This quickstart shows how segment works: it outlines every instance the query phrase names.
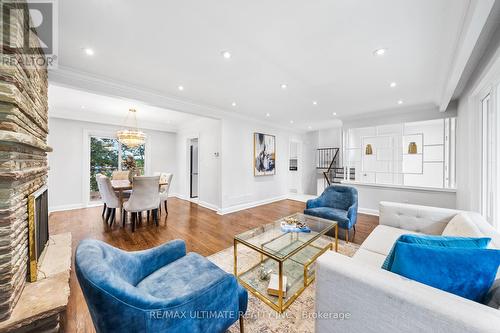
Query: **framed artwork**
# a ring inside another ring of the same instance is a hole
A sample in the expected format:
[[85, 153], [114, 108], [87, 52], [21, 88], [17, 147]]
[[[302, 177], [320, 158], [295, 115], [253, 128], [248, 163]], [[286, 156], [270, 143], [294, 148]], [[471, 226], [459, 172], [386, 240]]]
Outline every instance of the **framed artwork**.
[[274, 135], [270, 135], [261, 133], [254, 133], [254, 160], [253, 164], [254, 172], [254, 176], [259, 176], [276, 175], [276, 140]]

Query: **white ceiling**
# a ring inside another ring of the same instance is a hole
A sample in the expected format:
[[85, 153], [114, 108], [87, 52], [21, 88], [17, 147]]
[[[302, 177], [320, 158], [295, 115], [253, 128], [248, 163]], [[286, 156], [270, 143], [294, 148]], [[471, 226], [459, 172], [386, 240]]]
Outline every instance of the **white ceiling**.
[[50, 83], [49, 88], [49, 116], [54, 117], [87, 121], [100, 122], [114, 125], [123, 126], [129, 109], [132, 108], [136, 109], [137, 126], [141, 128], [165, 131], [175, 131], [181, 127], [185, 126], [199, 117], [185, 113], [152, 106], [146, 104], [135, 100], [110, 97], [56, 85]]
[[[372, 111], [397, 108], [397, 100], [404, 100], [404, 106], [424, 104], [438, 105], [450, 71], [469, 0], [281, 0], [184, 0], [180, 1], [164, 0], [137, 1], [133, 0], [59, 0], [59, 68], [80, 71], [101, 78], [156, 92], [174, 98], [263, 120], [268, 112], [272, 121], [279, 125], [299, 129], [333, 120], [333, 111], [341, 118]], [[387, 54], [379, 58], [373, 55], [374, 49], [387, 48]], [[225, 50], [231, 51], [231, 59], [224, 59], [220, 53]], [[90, 47], [95, 51], [93, 56], [86, 55], [83, 49]], [[279, 87], [282, 83], [289, 85], [285, 91]], [[398, 83], [394, 89], [388, 86], [393, 81]], [[186, 88], [181, 92], [177, 88], [180, 84]]]

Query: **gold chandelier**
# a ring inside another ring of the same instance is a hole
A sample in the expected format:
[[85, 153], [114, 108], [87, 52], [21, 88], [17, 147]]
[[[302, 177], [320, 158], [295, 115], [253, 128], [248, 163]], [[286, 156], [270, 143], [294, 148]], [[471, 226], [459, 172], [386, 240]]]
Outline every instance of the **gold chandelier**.
[[130, 148], [134, 148], [139, 146], [145, 143], [145, 134], [137, 129], [136, 109], [129, 109], [125, 122], [124, 126], [125, 128], [129, 124], [132, 125], [126, 128], [117, 131], [117, 137], [119, 142], [125, 145]]

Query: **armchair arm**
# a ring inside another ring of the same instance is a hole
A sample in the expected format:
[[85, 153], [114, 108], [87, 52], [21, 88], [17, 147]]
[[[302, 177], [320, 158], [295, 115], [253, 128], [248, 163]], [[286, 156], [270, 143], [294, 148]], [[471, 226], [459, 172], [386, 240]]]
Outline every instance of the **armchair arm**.
[[349, 257], [329, 251], [317, 259], [316, 296], [316, 313], [321, 314], [346, 314], [350, 316], [342, 320], [338, 317], [318, 317], [315, 322], [316, 332], [320, 333], [341, 332], [399, 332], [403, 333], [420, 332], [449, 332], [464, 333], [469, 332], [492, 333], [500, 326], [500, 317], [497, 310], [452, 294], [442, 291], [378, 268], [365, 265]]
[[323, 206], [322, 199], [322, 195], [314, 199], [307, 200], [306, 205], [306, 209], [313, 208], [321, 207]]
[[355, 223], [357, 218], [358, 204], [356, 201], [354, 204], [349, 207], [347, 214], [348, 219], [354, 224]]
[[128, 252], [128, 254], [135, 263], [140, 267], [136, 270], [140, 276], [137, 277], [137, 282], [162, 267], [165, 266], [186, 255], [186, 246], [184, 240], [172, 240], [174, 241], [167, 242], [157, 247], [142, 251]]

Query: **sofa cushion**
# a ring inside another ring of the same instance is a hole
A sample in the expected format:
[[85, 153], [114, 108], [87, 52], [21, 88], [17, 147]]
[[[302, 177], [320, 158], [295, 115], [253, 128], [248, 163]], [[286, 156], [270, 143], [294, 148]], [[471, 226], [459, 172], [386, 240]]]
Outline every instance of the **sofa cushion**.
[[361, 248], [354, 254], [353, 259], [355, 261], [371, 267], [380, 268], [386, 257], [384, 255], [374, 252]]
[[377, 226], [363, 243], [361, 246], [361, 248], [387, 256], [392, 248], [397, 239], [401, 236], [405, 234], [419, 234], [419, 233], [397, 228], [383, 225]]
[[500, 263], [500, 250], [472, 248], [449, 248], [409, 243], [397, 241], [394, 251], [395, 255], [391, 271], [402, 276], [477, 302], [482, 302], [493, 283]]
[[337, 221], [339, 223], [339, 227], [346, 229], [351, 227], [350, 222], [347, 216], [347, 211], [340, 209], [328, 207], [317, 207], [315, 208], [309, 208], [304, 210], [304, 214]]
[[491, 240], [491, 239], [486, 237], [482, 238], [460, 237], [425, 235], [414, 235], [406, 234], [401, 236], [400, 236], [392, 248], [382, 266], [382, 269], [391, 270], [395, 255], [395, 247], [398, 242], [410, 243], [440, 247], [459, 248], [479, 248], [486, 249]]
[[165, 266], [148, 276], [138, 283], [137, 288], [155, 297], [170, 301], [171, 306], [182, 304], [197, 295], [216, 285], [223, 280], [232, 276], [222, 270], [210, 261], [199, 254], [193, 253], [188, 253], [187, 255], [177, 260], [169, 265]]
[[464, 212], [458, 214], [454, 217], [452, 219], [447, 225], [443, 231], [442, 235], [445, 236], [474, 237], [483, 237], [483, 234], [472, 220], [468, 214]]

